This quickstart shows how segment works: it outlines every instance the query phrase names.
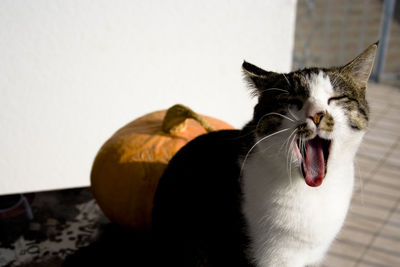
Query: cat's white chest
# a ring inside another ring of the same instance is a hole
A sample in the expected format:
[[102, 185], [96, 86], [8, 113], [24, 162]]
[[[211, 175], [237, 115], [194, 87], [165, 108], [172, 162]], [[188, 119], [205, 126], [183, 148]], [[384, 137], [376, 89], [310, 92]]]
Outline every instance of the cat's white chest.
[[243, 186], [244, 200], [242, 209], [248, 225], [248, 232], [251, 242], [251, 255], [254, 259], [257, 266], [263, 267], [270, 266], [304, 266], [321, 260], [327, 249], [341, 227], [345, 218], [352, 192], [353, 182], [353, 174], [352, 165], [345, 168], [337, 168], [329, 173], [320, 187], [315, 188], [307, 186], [297, 170], [293, 170], [291, 179], [288, 179], [286, 166], [272, 166], [259, 158], [253, 158], [246, 164], [247, 166], [243, 173]]

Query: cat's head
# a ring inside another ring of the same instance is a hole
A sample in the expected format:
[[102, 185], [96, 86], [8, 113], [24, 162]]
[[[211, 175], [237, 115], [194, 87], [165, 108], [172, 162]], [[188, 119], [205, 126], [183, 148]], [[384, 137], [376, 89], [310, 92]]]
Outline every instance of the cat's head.
[[370, 46], [356, 58], [342, 67], [322, 68], [309, 68], [285, 74], [266, 71], [245, 61], [242, 66], [247, 80], [258, 98], [258, 102], [254, 110], [254, 116], [251, 124], [255, 133], [256, 142], [260, 144], [280, 140], [282, 144], [277, 144], [288, 154], [287, 158], [296, 163], [300, 172], [309, 186], [320, 186], [328, 171], [330, 158], [349, 155], [354, 157], [368, 124], [369, 110], [365, 96], [367, 84], [372, 69], [377, 47], [377, 43]]

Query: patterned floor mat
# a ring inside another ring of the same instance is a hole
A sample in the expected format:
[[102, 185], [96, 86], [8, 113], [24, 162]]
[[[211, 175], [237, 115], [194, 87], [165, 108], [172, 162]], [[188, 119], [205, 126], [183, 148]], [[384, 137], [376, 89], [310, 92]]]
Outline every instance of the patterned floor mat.
[[[65, 190], [49, 192], [36, 193], [32, 202], [27, 209], [19, 207], [20, 211], [12, 212], [12, 208], [4, 208], [0, 209], [0, 232], [0, 266], [44, 266], [48, 267], [61, 266], [64, 261], [69, 255], [73, 255], [78, 249], [83, 248], [94, 242], [103, 228], [108, 222], [93, 198], [88, 188], [80, 188], [82, 189]], [[3, 203], [11, 198], [0, 197], [0, 206], [2, 201]], [[28, 195], [31, 200], [33, 195]]]

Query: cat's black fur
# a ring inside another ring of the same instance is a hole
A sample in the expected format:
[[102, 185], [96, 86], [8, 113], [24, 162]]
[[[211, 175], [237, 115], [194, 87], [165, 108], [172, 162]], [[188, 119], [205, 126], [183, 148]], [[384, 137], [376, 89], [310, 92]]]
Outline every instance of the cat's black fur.
[[160, 181], [156, 194], [153, 215], [153, 233], [157, 246], [156, 266], [252, 266], [246, 255], [248, 243], [244, 218], [241, 212], [241, 201], [242, 195], [239, 177], [240, 169], [238, 155], [244, 155], [248, 150], [247, 144], [251, 143], [250, 135], [238, 130], [223, 130], [198, 137], [180, 150], [173, 158]]

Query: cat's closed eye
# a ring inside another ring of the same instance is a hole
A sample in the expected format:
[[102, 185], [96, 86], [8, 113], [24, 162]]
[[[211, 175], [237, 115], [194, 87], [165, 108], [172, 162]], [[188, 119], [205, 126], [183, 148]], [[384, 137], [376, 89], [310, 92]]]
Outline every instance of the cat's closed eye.
[[339, 96], [337, 96], [329, 98], [328, 101], [328, 106], [331, 102], [332, 101], [341, 100], [347, 98], [347, 96], [343, 95]]

